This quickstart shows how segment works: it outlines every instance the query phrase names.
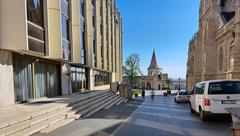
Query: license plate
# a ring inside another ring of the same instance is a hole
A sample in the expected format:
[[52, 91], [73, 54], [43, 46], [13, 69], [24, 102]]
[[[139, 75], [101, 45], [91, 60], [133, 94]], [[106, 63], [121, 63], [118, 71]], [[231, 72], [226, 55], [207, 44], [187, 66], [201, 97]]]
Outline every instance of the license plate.
[[234, 100], [224, 100], [223, 99], [222, 104], [236, 104], [236, 101]]

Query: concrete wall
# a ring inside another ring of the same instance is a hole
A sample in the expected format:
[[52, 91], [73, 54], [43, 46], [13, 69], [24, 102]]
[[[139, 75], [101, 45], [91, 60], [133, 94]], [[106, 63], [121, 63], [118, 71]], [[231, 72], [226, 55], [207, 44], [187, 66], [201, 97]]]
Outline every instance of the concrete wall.
[[0, 49], [4, 49], [21, 50], [26, 50], [28, 49], [27, 45], [27, 24], [26, 7], [25, 0], [0, 0]]
[[[14, 104], [15, 101], [13, 100], [15, 99], [14, 94], [14, 87], [13, 72], [12, 57], [12, 53], [8, 51], [2, 50], [0, 50], [0, 84], [0, 106], [5, 106]], [[5, 57], [2, 57], [3, 56]]]

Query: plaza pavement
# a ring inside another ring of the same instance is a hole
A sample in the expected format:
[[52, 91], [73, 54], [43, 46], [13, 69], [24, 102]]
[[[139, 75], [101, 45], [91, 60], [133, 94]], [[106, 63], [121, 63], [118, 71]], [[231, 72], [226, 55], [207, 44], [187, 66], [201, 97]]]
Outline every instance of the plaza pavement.
[[[187, 103], [175, 104], [172, 96], [165, 97], [161, 95], [155, 97], [153, 103], [148, 96], [139, 108], [129, 117], [127, 121], [120, 126], [113, 134], [115, 136], [229, 136], [231, 132], [230, 131], [230, 125], [231, 123], [229, 118], [216, 117], [207, 122], [202, 122], [197, 114], [190, 114], [189, 109], [189, 104]], [[162, 92], [156, 92], [156, 94], [160, 94]], [[147, 95], [149, 96], [149, 91], [147, 91]]]

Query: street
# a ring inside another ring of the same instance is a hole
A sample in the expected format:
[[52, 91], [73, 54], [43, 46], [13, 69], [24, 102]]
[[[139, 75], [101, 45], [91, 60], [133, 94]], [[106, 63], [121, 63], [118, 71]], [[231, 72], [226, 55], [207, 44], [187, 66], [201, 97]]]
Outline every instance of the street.
[[[141, 97], [136, 98], [133, 100], [110, 109], [101, 111], [88, 119], [80, 119], [60, 128], [59, 128], [48, 134], [36, 134], [36, 136], [79, 136], [83, 135], [100, 136], [106, 136], [110, 135], [121, 136], [226, 136], [230, 135], [230, 123], [229, 118], [217, 117], [212, 119], [207, 122], [202, 122], [197, 114], [190, 114], [189, 109], [189, 103], [182, 103], [178, 104], [174, 103], [172, 96], [165, 97], [161, 95], [156, 96], [153, 102], [151, 101], [149, 96], [149, 92], [147, 90], [146, 94], [147, 96], [144, 102], [141, 105]], [[156, 92], [156, 94], [161, 94], [161, 92]]]
[[153, 102], [151, 102], [150, 97], [147, 97], [143, 104], [129, 117], [128, 121], [119, 127], [114, 133], [114, 135], [119, 136], [134, 136], [144, 135], [149, 136], [147, 135], [156, 136], [196, 136], [226, 136], [230, 135], [230, 125], [231, 123], [229, 118], [217, 117], [212, 119], [207, 122], [202, 122], [197, 114], [190, 114], [189, 109], [189, 103], [174, 104], [173, 97], [156, 96]]

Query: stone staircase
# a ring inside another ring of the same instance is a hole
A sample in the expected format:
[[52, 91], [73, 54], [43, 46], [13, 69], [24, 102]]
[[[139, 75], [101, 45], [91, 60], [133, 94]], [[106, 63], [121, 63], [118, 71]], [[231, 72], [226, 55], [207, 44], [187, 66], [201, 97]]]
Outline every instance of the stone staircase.
[[65, 125], [77, 119], [86, 118], [88, 118], [97, 112], [104, 109], [108, 109], [115, 105], [118, 105], [125, 101], [126, 103], [126, 99], [107, 91], [103, 91], [103, 92], [98, 91], [95, 94], [90, 96], [83, 99], [77, 100], [70, 103], [65, 103], [53, 105], [52, 107], [47, 110], [39, 111], [31, 114], [27, 116], [22, 117], [13, 121], [11, 121], [4, 125], [0, 125], [0, 136], [28, 136], [39, 132], [43, 133], [47, 133], [50, 132], [55, 129]]

